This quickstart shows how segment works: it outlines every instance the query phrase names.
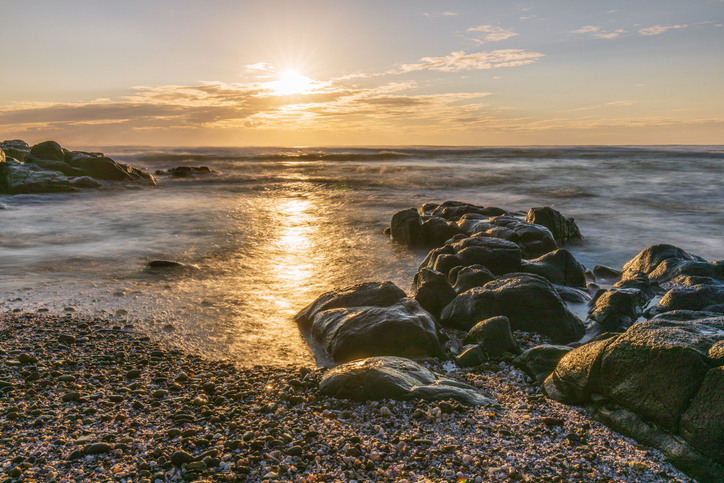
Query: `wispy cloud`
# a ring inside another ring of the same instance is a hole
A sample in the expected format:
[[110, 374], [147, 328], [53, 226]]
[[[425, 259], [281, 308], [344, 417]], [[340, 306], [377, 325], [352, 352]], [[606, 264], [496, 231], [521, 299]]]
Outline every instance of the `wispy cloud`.
[[626, 32], [622, 29], [618, 29], [614, 31], [603, 31], [600, 27], [596, 26], [586, 26], [579, 29], [571, 31], [572, 33], [581, 34], [590, 34], [593, 38], [611, 39], [615, 38]]
[[467, 54], [463, 51], [455, 52], [443, 57], [423, 57], [419, 63], [411, 64], [404, 64], [401, 68], [402, 72], [407, 72], [425, 70], [435, 70], [449, 72], [456, 72], [468, 70], [480, 70], [496, 68], [520, 66], [532, 63], [544, 56], [544, 54], [517, 49], [507, 49]]
[[641, 28], [638, 32], [642, 35], [650, 36], [655, 35], [659, 35], [669, 30], [686, 28], [689, 25], [665, 25], [667, 26], [660, 25], [646, 28]]
[[446, 12], [436, 13], [423, 13], [424, 16], [432, 18], [432, 17], [445, 16], [456, 16], [460, 14], [454, 12], [448, 11], [444, 11]]
[[487, 42], [492, 42], [501, 41], [517, 35], [514, 31], [500, 27], [488, 25], [483, 25], [473, 28], [469, 28], [467, 32], [479, 32], [483, 34], [476, 38], [474, 40], [481, 44]]
[[636, 101], [626, 100], [621, 100], [619, 101], [614, 101], [606, 103], [578, 108], [569, 110], [568, 112], [572, 112], [588, 110], [595, 109], [608, 106], [627, 106], [632, 105], [637, 103]]

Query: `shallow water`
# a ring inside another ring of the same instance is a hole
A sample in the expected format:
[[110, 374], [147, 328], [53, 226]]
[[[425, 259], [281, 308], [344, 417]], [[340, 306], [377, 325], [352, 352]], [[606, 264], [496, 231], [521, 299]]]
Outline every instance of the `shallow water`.
[[[393, 244], [382, 232], [395, 211], [428, 202], [452, 199], [524, 212], [533, 206], [549, 205], [575, 218], [587, 240], [569, 249], [589, 269], [600, 263], [618, 268], [650, 244], [671, 243], [711, 260], [724, 258], [724, 149], [713, 147], [609, 148], [369, 149], [214, 149], [168, 150], [133, 148], [104, 149], [112, 158], [153, 171], [181, 165], [210, 166], [216, 174], [184, 179], [160, 178], [157, 188], [119, 188], [72, 194], [0, 196], [0, 310], [47, 308], [52, 313], [72, 307], [79, 312], [109, 316], [182, 346], [219, 358], [228, 357], [247, 364], [311, 363], [315, 358], [291, 317], [324, 291], [369, 280], [391, 280], [406, 290], [424, 253]], [[180, 270], [144, 270], [149, 260], [172, 259], [189, 266]]]

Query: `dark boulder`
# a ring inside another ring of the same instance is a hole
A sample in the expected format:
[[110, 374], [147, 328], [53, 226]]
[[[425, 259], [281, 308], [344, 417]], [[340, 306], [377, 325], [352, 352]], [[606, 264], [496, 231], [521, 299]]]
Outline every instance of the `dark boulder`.
[[593, 274], [597, 280], [617, 281], [621, 279], [622, 272], [613, 268], [601, 265], [596, 265], [593, 270]]
[[473, 288], [483, 286], [496, 278], [484, 265], [476, 264], [466, 267], [457, 267], [450, 272], [450, 276], [453, 276], [453, 271], [455, 271], [455, 277], [453, 288], [457, 293], [461, 293]]
[[455, 201], [447, 201], [439, 205], [423, 205], [424, 213], [450, 220], [457, 220], [467, 214], [479, 214], [487, 217], [503, 215], [507, 213], [505, 210], [494, 207], [486, 207], [474, 205], [468, 203]]
[[70, 183], [67, 177], [60, 172], [56, 171], [45, 171], [31, 164], [25, 165], [15, 162], [6, 162], [0, 165], [0, 191], [10, 194], [23, 194], [46, 193], [71, 192], [77, 190]]
[[146, 269], [170, 269], [183, 268], [187, 267], [185, 264], [178, 262], [166, 260], [151, 260], [147, 265]]
[[374, 306], [381, 307], [387, 307], [397, 303], [401, 299], [407, 297], [406, 293], [391, 282], [369, 282], [346, 288], [327, 292], [318, 297], [315, 301], [296, 314], [295, 321], [304, 327], [309, 327], [316, 315], [322, 311], [339, 308], [364, 307]]
[[498, 316], [481, 321], [468, 331], [464, 340], [463, 344], [477, 344], [483, 349], [490, 359], [500, 359], [506, 352], [515, 355], [521, 352], [520, 348], [512, 333], [510, 323], [507, 317], [502, 316]]
[[570, 287], [559, 285], [554, 284], [554, 287], [559, 296], [566, 302], [578, 304], [588, 304], [591, 302], [592, 298], [587, 290]]
[[582, 240], [583, 238], [578, 227], [573, 218], [566, 218], [558, 211], [550, 207], [535, 207], [530, 209], [525, 219], [526, 222], [544, 226], [549, 230], [557, 242], [563, 244]]
[[420, 268], [431, 268], [448, 276], [453, 267], [462, 266], [482, 265], [495, 274], [503, 274], [518, 271], [521, 264], [521, 252], [519, 247], [514, 243], [499, 239], [477, 236], [472, 236], [451, 242], [440, 248], [432, 250], [421, 264]]
[[28, 144], [21, 140], [7, 140], [0, 143], [0, 150], [4, 152], [7, 156], [12, 158], [18, 161], [22, 162], [29, 153], [31, 148], [28, 145]]
[[544, 226], [527, 222], [511, 216], [504, 215], [489, 219], [490, 222], [497, 226], [505, 228], [514, 232], [515, 236], [507, 239], [514, 242], [519, 245], [523, 253], [523, 258], [536, 258], [559, 248], [551, 232]]
[[668, 291], [656, 305], [649, 310], [649, 314], [659, 314], [665, 312], [677, 310], [702, 311], [708, 311], [709, 307], [718, 305], [724, 303], [724, 285], [694, 285], [692, 286], [677, 287]]
[[328, 372], [320, 382], [320, 389], [323, 394], [333, 397], [360, 401], [390, 399], [405, 401], [419, 399], [434, 401], [453, 399], [467, 406], [497, 406], [496, 402], [488, 395], [471, 386], [456, 381], [441, 379], [428, 369], [410, 360], [397, 357], [375, 357], [340, 365]]
[[417, 246], [422, 245], [423, 236], [422, 219], [416, 208], [411, 208], [397, 212], [392, 216], [391, 223], [391, 238], [402, 245], [411, 246]]
[[156, 171], [156, 174], [166, 174], [172, 177], [183, 178], [195, 175], [199, 175], [210, 174], [214, 172], [209, 167], [203, 166], [198, 167], [184, 166], [177, 167], [171, 168], [165, 171]]
[[542, 383], [555, 369], [559, 361], [569, 352], [573, 350], [570, 346], [554, 345], [545, 344], [533, 347], [525, 351], [514, 360], [514, 364], [540, 383]]
[[[699, 390], [686, 411], [681, 418], [681, 435], [706, 456], [719, 463], [724, 465], [724, 366], [709, 369], [704, 379]], [[724, 343], [719, 341], [719, 346]]]
[[590, 402], [592, 393], [602, 393], [604, 388], [601, 382], [600, 368], [603, 351], [617, 339], [615, 338], [588, 343], [569, 352], [562, 357], [551, 374], [545, 381], [542, 387], [545, 394], [550, 398], [565, 404], [580, 405]]
[[35, 145], [31, 148], [30, 153], [34, 158], [45, 160], [65, 161], [65, 154], [61, 146], [56, 141], [46, 141]]
[[434, 246], [441, 246], [448, 240], [452, 238], [456, 235], [462, 233], [462, 231], [455, 222], [451, 221], [435, 216], [431, 216], [429, 217], [423, 217], [422, 230], [422, 243], [419, 244]]
[[585, 269], [567, 249], [559, 249], [548, 253], [534, 260], [523, 262], [520, 270], [521, 272], [530, 273], [542, 276], [554, 284], [572, 287], [586, 288], [587, 284], [585, 273]]
[[31, 163], [45, 170], [54, 171], [58, 171], [67, 176], [83, 176], [84, 172], [78, 168], [72, 167], [63, 161], [51, 160], [36, 158], [32, 155], [26, 156], [25, 164]]
[[464, 349], [456, 358], [455, 362], [460, 367], [473, 367], [478, 366], [490, 359], [481, 345], [469, 345], [464, 347]]
[[498, 316], [508, 317], [512, 329], [538, 333], [549, 336], [555, 343], [566, 343], [580, 339], [584, 334], [585, 330], [581, 321], [567, 309], [565, 304], [551, 284], [544, 278], [531, 274], [513, 273], [492, 281], [480, 288], [475, 288], [459, 294], [441, 313], [441, 324], [463, 330], [470, 330], [478, 321]]
[[344, 362], [367, 357], [387, 355], [409, 357], [431, 356], [446, 358], [438, 338], [437, 325], [432, 316], [422, 308], [416, 300], [409, 298], [403, 298], [393, 305], [386, 307], [373, 306], [329, 309], [317, 312], [312, 322], [311, 333], [313, 337], [331, 356], [335, 362]]
[[619, 288], [605, 291], [601, 296], [599, 296], [596, 300], [588, 315], [590, 319], [600, 324], [605, 331], [618, 331], [622, 332], [635, 323], [643, 312], [642, 308], [648, 300], [639, 290]]
[[413, 284], [414, 288], [414, 297], [420, 304], [423, 308], [435, 317], [439, 318], [442, 309], [450, 303], [457, 294], [448, 281], [447, 277], [442, 273], [429, 269], [423, 269], [416, 273]]
[[95, 179], [88, 176], [79, 177], [71, 178], [70, 181], [71, 186], [78, 188], [88, 188], [92, 189], [101, 187], [104, 185]]
[[683, 262], [690, 261], [708, 263], [702, 258], [692, 254], [672, 245], [664, 244], [649, 246], [633, 259], [624, 265], [622, 273], [622, 279], [627, 279], [636, 278], [642, 275], [652, 281], [661, 282], [672, 277], [671, 272]]

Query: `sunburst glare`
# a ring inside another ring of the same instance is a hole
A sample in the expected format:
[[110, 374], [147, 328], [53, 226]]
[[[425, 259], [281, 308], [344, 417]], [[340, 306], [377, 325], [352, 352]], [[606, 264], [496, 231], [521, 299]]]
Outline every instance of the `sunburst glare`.
[[301, 94], [309, 92], [311, 90], [313, 83], [312, 79], [295, 71], [286, 71], [281, 73], [278, 81], [274, 81], [269, 84], [274, 93], [278, 95], [284, 95]]

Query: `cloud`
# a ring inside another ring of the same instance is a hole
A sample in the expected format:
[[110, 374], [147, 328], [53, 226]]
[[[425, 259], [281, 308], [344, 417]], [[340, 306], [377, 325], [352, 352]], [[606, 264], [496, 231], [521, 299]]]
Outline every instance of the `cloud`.
[[595, 105], [583, 107], [578, 108], [569, 110], [568, 112], [582, 111], [587, 110], [595, 109], [607, 106], [627, 106], [638, 103], [636, 102], [638, 101], [623, 100], [619, 101], [615, 101], [602, 104]]
[[426, 57], [422, 58], [420, 63], [414, 64], [404, 64], [401, 68], [401, 72], [407, 72], [425, 70], [435, 70], [449, 72], [457, 72], [467, 70], [481, 70], [495, 68], [520, 66], [532, 63], [544, 56], [544, 54], [533, 52], [529, 52], [519, 49], [507, 49], [467, 54], [463, 51], [455, 52], [443, 57]]
[[654, 35], [659, 35], [669, 30], [674, 29], [678, 29], [685, 28], [689, 25], [670, 25], [666, 26], [658, 25], [653, 27], [643, 28], [638, 31], [641, 35], [651, 36]]
[[456, 16], [460, 14], [454, 12], [448, 11], [445, 12], [439, 13], [423, 13], [424, 16], [431, 18], [441, 16]]
[[246, 70], [257, 71], [275, 71], [274, 67], [271, 63], [267, 62], [259, 62], [257, 63], [245, 66]]
[[591, 36], [595, 38], [610, 39], [615, 38], [626, 32], [622, 29], [618, 29], [614, 31], [603, 31], [600, 27], [596, 26], [586, 26], [579, 29], [572, 31], [572, 33], [581, 34], [591, 34]]
[[479, 38], [475, 39], [478, 43], [501, 41], [517, 35], [519, 35], [511, 30], [489, 25], [482, 25], [474, 28], [469, 28], [467, 32], [481, 32], [485, 34]]

